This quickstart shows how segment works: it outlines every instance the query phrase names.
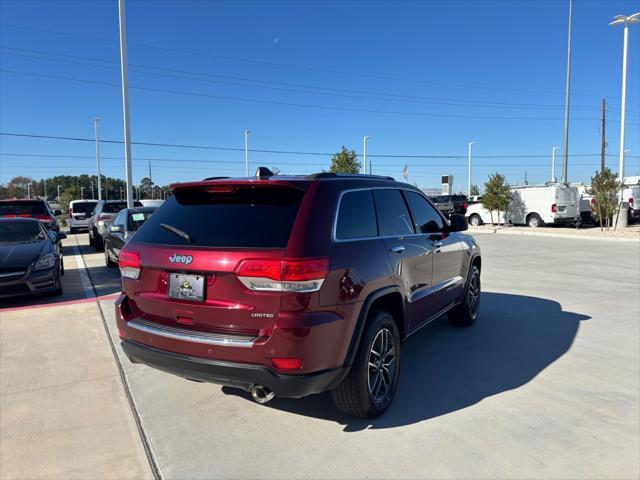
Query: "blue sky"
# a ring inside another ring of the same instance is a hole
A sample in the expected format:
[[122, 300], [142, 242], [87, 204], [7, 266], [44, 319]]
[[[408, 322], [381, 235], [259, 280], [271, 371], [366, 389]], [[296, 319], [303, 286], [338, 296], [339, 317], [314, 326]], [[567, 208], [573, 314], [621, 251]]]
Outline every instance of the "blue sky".
[[[409, 164], [410, 182], [436, 188], [441, 174], [454, 174], [454, 186], [465, 186], [467, 142], [476, 140], [473, 183], [483, 183], [490, 172], [502, 171], [511, 183], [522, 183], [526, 170], [530, 183], [548, 181], [552, 146], [563, 146], [563, 117], [568, 1], [330, 2], [161, 2], [127, 1], [132, 135], [134, 142], [231, 147], [232, 151], [133, 145], [135, 182], [147, 174], [147, 159], [152, 158], [153, 178], [161, 184], [218, 175], [244, 174], [243, 129], [250, 128], [252, 149], [327, 153], [338, 151], [342, 144], [361, 153], [363, 135], [370, 135], [368, 153], [375, 173], [401, 177], [402, 167]], [[101, 117], [101, 138], [115, 140], [123, 139], [119, 63], [117, 2], [1, 1], [0, 130], [4, 132], [93, 139], [93, 116]], [[615, 14], [640, 12], [639, 1], [574, 1], [570, 154], [592, 155], [570, 157], [569, 176], [571, 181], [587, 181], [599, 164], [601, 96], [608, 100], [609, 166], [618, 171], [622, 29], [607, 26]], [[58, 174], [95, 173], [93, 143], [0, 136], [0, 183], [20, 174], [41, 178]], [[638, 175], [640, 170], [640, 25], [631, 26], [629, 44], [627, 175]], [[328, 168], [329, 156], [251, 152], [251, 165], [277, 166], [285, 173], [307, 173]], [[119, 144], [102, 144], [104, 174], [124, 178], [123, 146]], [[459, 158], [393, 158], [373, 155], [433, 155]], [[558, 152], [558, 176], [560, 172], [561, 148]]]

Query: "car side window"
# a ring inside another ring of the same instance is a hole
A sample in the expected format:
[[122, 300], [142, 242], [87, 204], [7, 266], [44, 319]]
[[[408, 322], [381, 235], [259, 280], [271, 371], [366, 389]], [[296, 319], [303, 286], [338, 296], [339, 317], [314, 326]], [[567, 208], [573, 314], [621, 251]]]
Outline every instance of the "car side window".
[[444, 228], [444, 222], [442, 218], [439, 214], [426, 199], [419, 194], [415, 192], [406, 191], [405, 194], [413, 215], [415, 222], [416, 230], [422, 233], [431, 233], [442, 232]]
[[336, 239], [351, 239], [377, 236], [377, 223], [372, 194], [370, 190], [359, 190], [345, 193], [342, 197], [340, 202], [337, 220], [336, 231]]
[[113, 225], [123, 227], [124, 229], [125, 223], [125, 212], [120, 212], [116, 217], [113, 222]]
[[385, 236], [393, 236], [406, 235], [415, 233], [412, 220], [407, 207], [400, 190], [392, 189], [377, 189], [373, 191], [374, 193], [375, 205], [377, 210], [380, 235]]

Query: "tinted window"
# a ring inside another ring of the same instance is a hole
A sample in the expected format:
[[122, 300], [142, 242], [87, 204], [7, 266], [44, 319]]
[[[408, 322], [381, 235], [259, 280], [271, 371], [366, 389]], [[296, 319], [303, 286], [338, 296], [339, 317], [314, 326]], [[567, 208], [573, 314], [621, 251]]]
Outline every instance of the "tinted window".
[[115, 226], [119, 226], [124, 227], [125, 225], [125, 212], [120, 212], [111, 223]]
[[0, 222], [0, 243], [27, 242], [46, 239], [46, 235], [38, 221], [10, 221], [4, 220]]
[[40, 201], [2, 201], [0, 204], [0, 216], [5, 215], [28, 214], [46, 214], [44, 202]]
[[[127, 203], [123, 201], [124, 202], [110, 203], [105, 203], [102, 210], [103, 213], [116, 213], [125, 208], [127, 208]], [[135, 207], [141, 207], [142, 205], [139, 201], [135, 201], [134, 204]]]
[[382, 236], [391, 235], [403, 235], [415, 233], [412, 225], [412, 221], [406, 205], [401, 193], [399, 190], [385, 189], [378, 189], [373, 191], [374, 193], [375, 203], [378, 214], [379, 229]]
[[463, 195], [452, 195], [451, 197], [452, 201], [457, 202], [465, 202], [467, 201], [467, 197]]
[[161, 226], [165, 224], [179, 229], [191, 236], [194, 242], [190, 245], [211, 247], [282, 248], [286, 246], [304, 193], [296, 189], [288, 188], [269, 188], [239, 187], [230, 192], [211, 192], [204, 189], [193, 189], [178, 191], [150, 216], [134, 237], [134, 242], [168, 245], [188, 245], [186, 240]]
[[130, 212], [128, 220], [128, 231], [137, 231], [140, 226], [150, 217], [153, 211], [144, 211], [142, 212]]
[[412, 211], [416, 226], [416, 230], [422, 233], [431, 233], [443, 231], [444, 223], [441, 217], [438, 213], [429, 203], [426, 199], [419, 194], [414, 192], [406, 192], [406, 197]]
[[97, 203], [98, 202], [80, 202], [78, 203], [73, 203], [72, 208], [74, 213], [83, 213], [87, 215], [90, 215]]
[[377, 224], [375, 210], [373, 204], [372, 194], [370, 190], [364, 190], [345, 193], [342, 197], [340, 204], [336, 228], [336, 238], [343, 239], [371, 237], [377, 236]]

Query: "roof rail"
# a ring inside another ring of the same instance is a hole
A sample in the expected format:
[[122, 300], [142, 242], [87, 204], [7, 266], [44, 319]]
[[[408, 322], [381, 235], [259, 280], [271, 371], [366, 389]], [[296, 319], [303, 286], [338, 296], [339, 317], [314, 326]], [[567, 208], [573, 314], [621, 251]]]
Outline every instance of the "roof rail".
[[389, 176], [385, 176], [366, 174], [335, 173], [333, 172], [320, 172], [307, 175], [307, 178], [317, 179], [326, 178], [337, 178], [370, 179], [379, 179], [395, 181], [393, 177]]

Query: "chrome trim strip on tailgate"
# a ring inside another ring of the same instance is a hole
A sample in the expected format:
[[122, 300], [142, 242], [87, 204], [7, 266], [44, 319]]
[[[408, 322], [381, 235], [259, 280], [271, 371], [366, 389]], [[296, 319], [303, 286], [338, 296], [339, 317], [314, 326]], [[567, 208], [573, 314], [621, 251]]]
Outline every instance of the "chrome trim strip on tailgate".
[[130, 321], [126, 323], [129, 327], [139, 331], [167, 338], [184, 341], [220, 346], [242, 347], [247, 348], [252, 347], [257, 337], [214, 334], [206, 332], [196, 332], [191, 330], [176, 328], [145, 321], [140, 319]]

